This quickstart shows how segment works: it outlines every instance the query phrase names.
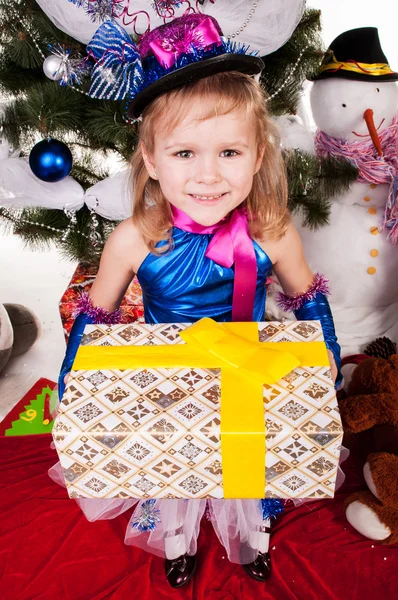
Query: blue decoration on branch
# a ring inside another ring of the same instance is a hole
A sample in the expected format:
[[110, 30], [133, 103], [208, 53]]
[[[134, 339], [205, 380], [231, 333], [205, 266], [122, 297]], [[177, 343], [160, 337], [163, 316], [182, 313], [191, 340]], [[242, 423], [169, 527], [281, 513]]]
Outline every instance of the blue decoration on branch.
[[98, 28], [87, 47], [87, 54], [96, 61], [92, 71], [89, 97], [112, 100], [121, 100], [131, 95], [131, 91], [136, 88], [138, 81], [142, 81], [142, 68], [141, 59], [137, 48], [124, 28], [114, 22], [108, 21]]
[[51, 54], [45, 61], [44, 66], [47, 60], [50, 60], [52, 56], [58, 57], [59, 61], [57, 70], [49, 75], [52, 80], [59, 81], [60, 86], [65, 86], [82, 85], [82, 76], [85, 71], [85, 65], [81, 63], [81, 58], [71, 58], [70, 56], [73, 52], [73, 48], [66, 48], [57, 43], [53, 45], [48, 43], [47, 47]]
[[156, 508], [155, 509], [156, 499], [151, 499], [145, 501], [141, 503], [141, 513], [135, 517], [132, 521], [132, 528], [136, 528], [139, 532], [152, 531], [156, 528], [157, 524], [161, 522], [160, 515], [160, 510]]
[[57, 182], [68, 176], [72, 168], [72, 155], [70, 150], [64, 143], [54, 139], [48, 138], [37, 143], [30, 152], [29, 160], [29, 164], [32, 171], [40, 180], [47, 182]]

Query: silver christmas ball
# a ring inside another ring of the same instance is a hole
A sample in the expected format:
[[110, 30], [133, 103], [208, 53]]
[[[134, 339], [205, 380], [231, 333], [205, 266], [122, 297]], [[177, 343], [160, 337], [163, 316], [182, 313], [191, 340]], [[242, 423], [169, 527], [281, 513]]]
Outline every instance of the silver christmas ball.
[[43, 70], [46, 76], [50, 79], [56, 81], [60, 80], [62, 78], [65, 67], [62, 64], [62, 58], [58, 56], [54, 55], [49, 55], [44, 61], [43, 66]]

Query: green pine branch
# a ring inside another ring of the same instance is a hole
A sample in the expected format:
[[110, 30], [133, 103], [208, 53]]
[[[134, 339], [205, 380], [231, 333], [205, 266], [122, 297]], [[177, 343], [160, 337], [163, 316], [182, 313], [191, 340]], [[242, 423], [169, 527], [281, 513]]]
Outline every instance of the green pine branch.
[[41, 66], [38, 68], [26, 69], [15, 64], [5, 53], [0, 54], [0, 91], [1, 95], [6, 96], [8, 95], [15, 96], [25, 93], [33, 86], [37, 85], [38, 81], [47, 81]]
[[323, 53], [323, 48], [320, 36], [320, 10], [309, 9], [304, 12], [303, 17], [287, 43], [273, 53], [263, 58], [265, 68], [261, 77], [261, 82], [267, 92], [271, 96], [277, 92], [276, 96], [269, 103], [269, 110], [272, 115], [277, 116], [284, 114], [295, 114], [299, 104], [303, 81], [315, 70]]
[[22, 127], [31, 129], [40, 132], [43, 136], [52, 135], [56, 132], [60, 133], [64, 135], [72, 131], [76, 132], [82, 129], [82, 123], [84, 116], [82, 96], [69, 88], [64, 88], [47, 80], [44, 84], [40, 83], [30, 89], [28, 103], [25, 99], [20, 98], [15, 101], [16, 112]]
[[91, 141], [98, 141], [101, 145], [119, 152], [123, 159], [128, 161], [137, 143], [137, 129], [131, 125], [127, 125], [123, 117], [123, 107], [120, 102], [93, 100], [87, 104], [86, 110], [87, 118], [87, 133]]
[[[93, 156], [86, 150], [81, 157], [74, 160], [72, 170], [70, 175], [74, 179], [86, 190], [90, 187], [110, 176], [110, 172], [94, 161]], [[107, 152], [102, 149], [102, 153], [105, 159]]]
[[287, 172], [289, 192], [289, 208], [292, 213], [301, 213], [303, 220], [303, 225], [312, 229], [316, 229], [329, 223], [331, 204], [333, 197], [348, 190], [350, 186], [356, 179], [358, 175], [357, 169], [350, 163], [343, 159], [339, 160], [334, 158], [321, 159], [316, 156], [300, 150], [290, 150], [285, 152], [284, 157]]
[[[35, 208], [13, 209], [9, 207], [0, 207], [0, 219], [4, 228], [9, 232], [22, 238], [27, 248], [34, 250], [45, 250], [54, 245], [66, 259], [88, 264], [98, 264], [103, 247], [110, 234], [118, 223], [105, 219], [99, 215], [95, 215], [98, 226], [94, 229], [93, 224], [93, 218], [88, 208], [85, 206], [75, 213], [76, 223], [72, 225], [68, 216], [61, 210], [55, 209]], [[90, 236], [95, 229], [98, 235], [98, 242], [96, 245]], [[64, 237], [67, 230], [69, 235]]]

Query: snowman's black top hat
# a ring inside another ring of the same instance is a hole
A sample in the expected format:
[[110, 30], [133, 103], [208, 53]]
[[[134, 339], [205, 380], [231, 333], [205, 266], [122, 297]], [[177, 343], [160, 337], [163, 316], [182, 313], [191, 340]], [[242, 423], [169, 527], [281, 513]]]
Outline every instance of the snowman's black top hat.
[[398, 80], [398, 74], [391, 69], [381, 47], [377, 27], [364, 27], [346, 31], [333, 40], [325, 54], [318, 73], [308, 79], [313, 81], [332, 78], [343, 78], [352, 80], [385, 82]]

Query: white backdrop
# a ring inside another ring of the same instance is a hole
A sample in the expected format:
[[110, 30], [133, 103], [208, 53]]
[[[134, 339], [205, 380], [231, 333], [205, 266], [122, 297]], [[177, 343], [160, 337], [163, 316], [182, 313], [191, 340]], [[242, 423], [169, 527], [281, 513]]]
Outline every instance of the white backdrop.
[[361, 27], [370, 26], [378, 28], [382, 47], [392, 69], [398, 72], [398, 52], [397, 35], [398, 5], [396, 0], [307, 0], [308, 7], [322, 10], [321, 22], [322, 26], [322, 37], [327, 47], [339, 34], [350, 29]]

